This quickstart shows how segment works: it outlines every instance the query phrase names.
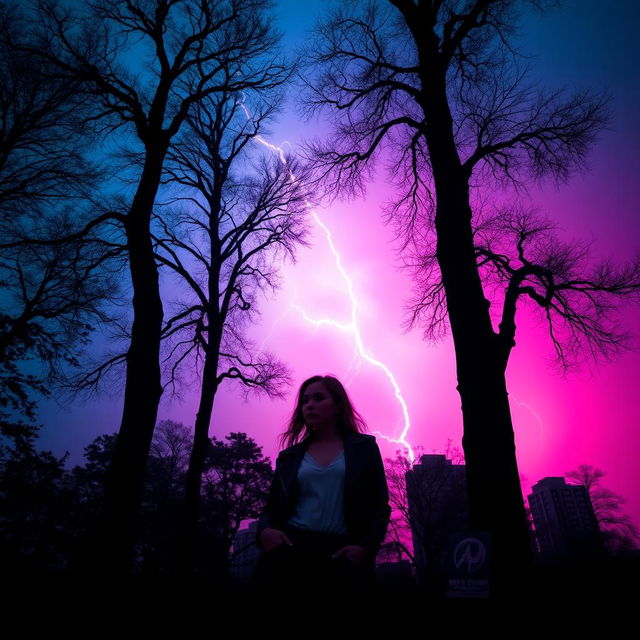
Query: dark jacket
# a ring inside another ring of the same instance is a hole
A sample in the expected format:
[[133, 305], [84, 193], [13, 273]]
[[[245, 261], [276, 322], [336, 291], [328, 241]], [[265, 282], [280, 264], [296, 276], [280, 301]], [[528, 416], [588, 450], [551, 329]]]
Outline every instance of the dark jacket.
[[[383, 542], [390, 519], [389, 493], [382, 459], [375, 436], [349, 431], [343, 433], [345, 470], [344, 501], [345, 522], [352, 544], [362, 545], [366, 552], [366, 559], [373, 562]], [[298, 494], [297, 478], [298, 470], [309, 441], [308, 437], [302, 441], [281, 451], [277, 457], [275, 470], [266, 505], [258, 521], [256, 543], [259, 548], [264, 550], [260, 540], [261, 531], [267, 527], [281, 529], [293, 512]]]

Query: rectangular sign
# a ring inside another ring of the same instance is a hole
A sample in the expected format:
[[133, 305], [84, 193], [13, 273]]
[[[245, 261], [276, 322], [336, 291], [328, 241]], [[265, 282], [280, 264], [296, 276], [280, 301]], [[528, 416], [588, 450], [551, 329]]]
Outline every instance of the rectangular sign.
[[451, 533], [449, 537], [447, 589], [446, 597], [477, 598], [489, 598], [490, 584], [491, 546], [491, 533], [486, 531], [464, 531]]

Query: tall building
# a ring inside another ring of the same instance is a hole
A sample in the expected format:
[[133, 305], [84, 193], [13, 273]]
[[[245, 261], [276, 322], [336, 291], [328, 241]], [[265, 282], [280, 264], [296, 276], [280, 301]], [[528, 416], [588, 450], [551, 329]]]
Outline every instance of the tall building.
[[449, 537], [450, 533], [468, 529], [468, 508], [465, 465], [452, 463], [445, 455], [421, 455], [420, 462], [405, 474], [409, 514], [412, 527], [413, 544], [418, 583], [423, 583], [425, 574], [442, 574], [446, 571]]
[[604, 552], [604, 542], [587, 489], [584, 485], [568, 485], [563, 477], [545, 477], [532, 487], [532, 493], [527, 497], [534, 524], [539, 553], [546, 557], [567, 557], [591, 554], [600, 554]]

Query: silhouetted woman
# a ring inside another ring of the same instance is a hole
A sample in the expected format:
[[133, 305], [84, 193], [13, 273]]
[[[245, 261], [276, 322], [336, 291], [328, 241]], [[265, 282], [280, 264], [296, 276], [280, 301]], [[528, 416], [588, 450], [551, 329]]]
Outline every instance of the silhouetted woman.
[[262, 552], [251, 580], [252, 588], [275, 587], [292, 592], [306, 593], [312, 589], [325, 590], [369, 591], [378, 587], [375, 571], [375, 558], [385, 536], [390, 516], [388, 488], [381, 455], [375, 437], [361, 432], [367, 425], [352, 405], [343, 385], [333, 376], [313, 376], [302, 383], [288, 428], [281, 437], [281, 444], [290, 445], [279, 453], [266, 505], [258, 521], [256, 542]]

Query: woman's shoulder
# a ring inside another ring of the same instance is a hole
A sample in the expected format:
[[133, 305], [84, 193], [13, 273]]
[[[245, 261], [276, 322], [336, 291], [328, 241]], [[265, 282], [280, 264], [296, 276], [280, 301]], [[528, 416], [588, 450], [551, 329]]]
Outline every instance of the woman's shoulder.
[[299, 450], [304, 446], [304, 442], [299, 442], [283, 449], [279, 452], [278, 457], [285, 456], [286, 456]]
[[376, 442], [376, 438], [374, 435], [365, 433], [357, 432], [350, 432], [349, 437], [353, 438], [356, 442], [365, 442], [372, 443]]
[[[376, 442], [376, 437], [370, 434], [352, 431], [348, 431], [347, 436], [352, 442], [370, 443], [369, 444]], [[278, 457], [282, 456], [286, 456], [292, 453], [294, 453], [305, 447], [305, 443], [304, 440], [279, 451]]]

